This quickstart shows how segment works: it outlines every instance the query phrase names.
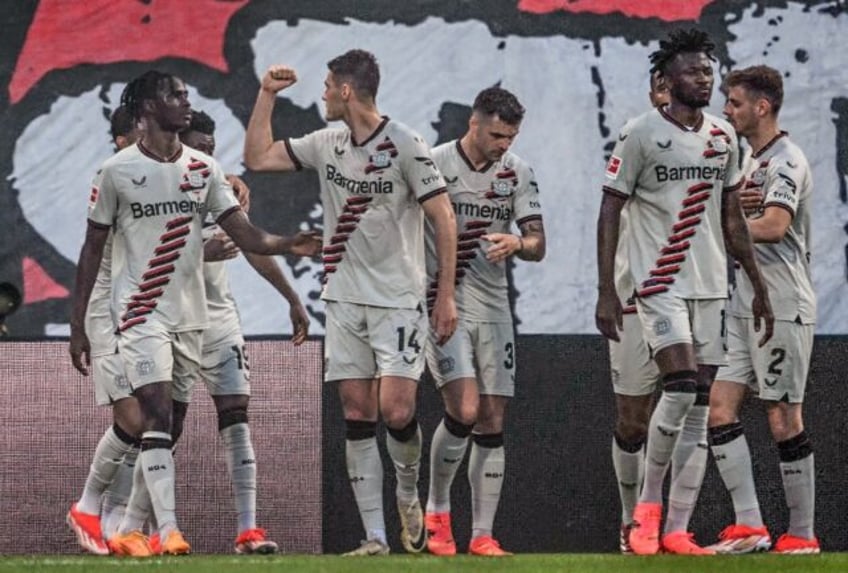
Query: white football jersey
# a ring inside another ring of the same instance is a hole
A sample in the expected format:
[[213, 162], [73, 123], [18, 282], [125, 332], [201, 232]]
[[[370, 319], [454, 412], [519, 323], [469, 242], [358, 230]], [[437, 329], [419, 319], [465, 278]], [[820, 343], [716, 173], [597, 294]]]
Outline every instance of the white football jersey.
[[172, 332], [203, 329], [207, 325], [206, 304], [202, 273], [202, 224], [207, 212], [216, 220], [239, 207], [231, 187], [217, 162], [206, 154], [183, 145], [173, 158], [163, 160], [149, 153], [140, 142], [121, 151], [105, 162], [95, 178], [89, 209], [89, 219], [95, 224], [111, 228], [123, 237], [125, 248], [125, 266], [113, 282], [118, 332], [123, 332], [137, 324], [155, 320]]
[[116, 351], [117, 341], [115, 331], [116, 327], [112, 305], [113, 301], [112, 284], [114, 276], [120, 273], [124, 265], [124, 250], [122, 237], [110, 231], [104, 247], [102, 257], [95, 284], [92, 291], [87, 308], [85, 319], [85, 326], [91, 349], [91, 356], [99, 356], [112, 354]]
[[[457, 251], [457, 277], [456, 300], [458, 314], [461, 318], [483, 322], [511, 322], [512, 318], [508, 296], [507, 262], [493, 263], [486, 260], [486, 249], [491, 245], [480, 237], [490, 233], [510, 233], [513, 222], [517, 225], [542, 218], [538, 187], [532, 169], [515, 154], [508, 152], [495, 162], [490, 162], [477, 171], [463, 151], [459, 139], [437, 146], [433, 151], [433, 159], [447, 182], [449, 197], [456, 216], [458, 234]], [[428, 221], [426, 225], [428, 304], [432, 305], [436, 298], [438, 262], [435, 240], [435, 229]]]
[[286, 142], [289, 155], [298, 168], [306, 167], [318, 170], [324, 215], [323, 244], [324, 280], [323, 299], [392, 308], [416, 308], [424, 302], [424, 265], [423, 212], [420, 203], [446, 190], [444, 180], [431, 158], [429, 148], [423, 139], [403, 124], [386, 118], [365, 142], [356, 142], [348, 128], [326, 128]]
[[[764, 209], [773, 206], [785, 209], [792, 215], [792, 221], [783, 238], [779, 243], [755, 243], [755, 249], [761, 273], [767, 284], [772, 309], [776, 319], [781, 320], [797, 321], [803, 324], [814, 324], [816, 320], [816, 299], [810, 271], [811, 227], [810, 205], [813, 186], [811, 170], [803, 151], [789, 139], [786, 133], [781, 133], [754, 156], [747, 159], [745, 188], [762, 190]], [[752, 317], [751, 303], [753, 299], [753, 287], [746, 273], [740, 271], [736, 273], [737, 289], [731, 299], [729, 310], [732, 314], [742, 317]]]
[[711, 299], [727, 297], [726, 255], [721, 220], [722, 192], [739, 189], [742, 179], [738, 144], [735, 132], [726, 121], [705, 113], [700, 124], [690, 129], [676, 121], [661, 108], [647, 112], [628, 123], [621, 132], [606, 169], [604, 190], [627, 198], [631, 202], [627, 250], [630, 273], [638, 296], [643, 297], [666, 291], [684, 299]]
[[[203, 262], [203, 272], [209, 327], [204, 331], [203, 342], [203, 351], [207, 352], [214, 349], [233, 338], [241, 335], [241, 326], [239, 312], [230, 288], [226, 261]], [[214, 224], [204, 226], [203, 235], [205, 240], [211, 238], [221, 228]]]

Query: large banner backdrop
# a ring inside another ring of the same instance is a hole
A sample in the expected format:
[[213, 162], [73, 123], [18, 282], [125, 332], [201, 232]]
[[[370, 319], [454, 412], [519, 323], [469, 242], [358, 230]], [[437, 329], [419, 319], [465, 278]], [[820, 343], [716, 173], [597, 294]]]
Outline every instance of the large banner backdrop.
[[[323, 126], [321, 97], [328, 59], [356, 46], [375, 52], [384, 74], [378, 101], [381, 111], [413, 127], [434, 145], [462, 134], [475, 93], [497, 83], [515, 92], [529, 111], [513, 149], [536, 168], [548, 237], [548, 258], [540, 265], [517, 264], [513, 270], [519, 330], [524, 333], [594, 333], [595, 271], [595, 228], [604, 163], [620, 125], [648, 107], [648, 54], [657, 47], [657, 40], [674, 27], [697, 25], [709, 31], [717, 42], [720, 71], [764, 62], [782, 71], [786, 81], [786, 100], [781, 122], [810, 158], [815, 177], [812, 262], [819, 302], [818, 333], [848, 334], [846, 262], [848, 246], [848, 67], [844, 66], [848, 19], [845, 2], [604, 0], [371, 1], [193, 0], [44, 0], [6, 3], [0, 40], [0, 165], [5, 183], [0, 189], [0, 282], [15, 282], [24, 292], [24, 307], [7, 322], [14, 336], [65, 335], [76, 260], [84, 236], [89, 184], [100, 163], [112, 153], [107, 120], [126, 82], [152, 66], [177, 74], [190, 86], [192, 104], [217, 120], [218, 157], [228, 172], [241, 174], [253, 190], [252, 220], [270, 230], [286, 233], [322, 224], [315, 173], [260, 175], [245, 171], [241, 161], [244, 131], [263, 71], [272, 63], [287, 63], [298, 70], [300, 81], [279, 99], [274, 120], [276, 136], [297, 136]], [[247, 335], [290, 333], [286, 304], [243, 260], [232, 262], [232, 279]], [[313, 333], [322, 333], [323, 308], [318, 296], [319, 263], [284, 259], [283, 265], [314, 318]], [[711, 111], [719, 114], [724, 100], [716, 91]]]

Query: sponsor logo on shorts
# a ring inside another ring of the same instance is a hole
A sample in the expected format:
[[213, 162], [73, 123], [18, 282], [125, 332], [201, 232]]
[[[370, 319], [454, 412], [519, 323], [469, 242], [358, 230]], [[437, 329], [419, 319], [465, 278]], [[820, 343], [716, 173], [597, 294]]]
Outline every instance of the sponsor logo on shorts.
[[445, 375], [451, 373], [455, 368], [455, 360], [451, 357], [445, 357], [447, 358], [440, 359], [438, 363], [438, 369], [440, 374]]
[[155, 366], [155, 362], [151, 359], [144, 359], [146, 360], [141, 360], [136, 363], [136, 369], [137, 373], [141, 376], [145, 376], [150, 375], [153, 371]]
[[654, 326], [654, 330], [656, 335], [661, 336], [667, 334], [671, 329], [671, 324], [669, 318], [660, 318], [655, 322]]

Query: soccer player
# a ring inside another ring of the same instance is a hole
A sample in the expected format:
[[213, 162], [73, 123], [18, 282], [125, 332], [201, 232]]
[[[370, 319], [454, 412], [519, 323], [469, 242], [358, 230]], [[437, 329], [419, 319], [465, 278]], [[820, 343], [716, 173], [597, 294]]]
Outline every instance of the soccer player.
[[311, 257], [319, 246], [310, 233], [291, 238], [270, 235], [252, 226], [240, 210], [235, 197], [218, 164], [205, 154], [183, 147], [176, 135], [190, 122], [191, 110], [184, 83], [171, 75], [150, 71], [132, 81], [125, 89], [121, 99], [136, 121], [145, 121], [143, 139], [107, 160], [96, 176], [89, 204], [89, 223], [79, 262], [72, 310], [70, 352], [75, 368], [87, 375], [91, 350], [84, 324], [86, 309], [102, 258], [103, 246], [112, 228], [123, 236], [126, 263], [113, 284], [119, 336], [119, 352], [131, 387], [142, 411], [142, 429], [139, 459], [162, 539], [162, 551], [167, 554], [188, 554], [190, 547], [177, 527], [174, 496], [174, 467], [171, 453], [172, 430], [178, 434], [184, 412], [172, 409], [172, 385], [176, 393], [192, 382], [199, 366], [201, 334], [206, 325], [205, 297], [203, 293], [201, 257], [201, 213], [210, 213], [242, 249], [269, 254], [288, 252]]
[[[621, 503], [621, 521], [619, 545], [622, 554], [633, 554], [628, 539], [633, 520], [633, 511], [637, 502], [644, 475], [644, 444], [647, 438], [648, 426], [653, 404], [653, 396], [659, 382], [659, 372], [645, 343], [633, 296], [634, 287], [630, 277], [627, 256], [629, 210], [633, 203], [628, 201], [623, 208], [615, 257], [615, 285], [617, 294], [622, 304], [622, 329], [619, 335], [620, 341], [609, 340], [609, 356], [616, 407], [616, 422], [611, 450]], [[650, 77], [649, 99], [654, 108], [666, 105], [670, 102], [668, 90], [658, 73], [654, 72]], [[677, 465], [672, 461], [672, 472], [676, 475]]]
[[325, 381], [337, 383], [346, 425], [346, 459], [348, 473], [367, 538], [351, 555], [388, 554], [382, 498], [383, 469], [376, 440], [378, 414], [387, 425], [387, 449], [397, 472], [397, 502], [402, 525], [401, 540], [406, 551], [420, 552], [427, 542], [417, 485], [421, 448], [421, 432], [415, 416], [415, 397], [424, 362], [421, 350], [427, 334], [423, 225], [425, 214], [434, 226], [439, 263], [439, 287], [429, 320], [441, 345], [455, 332], [457, 316], [454, 295], [456, 255], [456, 224], [443, 179], [424, 140], [406, 126], [379, 113], [375, 101], [381, 75], [374, 55], [362, 50], [352, 50], [329, 61], [324, 94], [327, 121], [343, 120], [343, 128], [324, 128], [297, 139], [273, 140], [271, 120], [276, 94], [298, 81], [294, 69], [273, 65], [264, 76], [246, 134], [245, 165], [258, 171], [289, 171], [306, 167], [318, 170], [324, 214], [324, 285], [322, 298], [326, 301]]
[[625, 125], [608, 164], [598, 224], [599, 295], [596, 311], [597, 327], [607, 339], [618, 341], [622, 322], [622, 305], [615, 288], [615, 257], [622, 209], [629, 200], [631, 225], [626, 246], [636, 304], [646, 344], [655, 358], [664, 389], [649, 423], [644, 482], [629, 539], [634, 553], [655, 555], [659, 550], [663, 482], [672, 454], [683, 462], [674, 482], [675, 496], [670, 497], [662, 544], [667, 553], [710, 554], [714, 552], [697, 546], [687, 530], [703, 477], [706, 461], [706, 431], [709, 388], [717, 369], [725, 360], [722, 339], [722, 318], [727, 291], [726, 248], [750, 276], [754, 292], [752, 306], [757, 330], [765, 324], [763, 343], [772, 336], [773, 321], [766, 285], [759, 274], [748, 229], [739, 203], [738, 190], [742, 182], [738, 146], [733, 128], [725, 121], [701, 111], [709, 104], [713, 85], [712, 52], [714, 45], [703, 31], [674, 31], [651, 56], [652, 71], [659, 71], [670, 92], [670, 105], [645, 113]]
[[[503, 422], [507, 402], [514, 394], [515, 350], [513, 321], [509, 305], [506, 264], [511, 255], [529, 261], [540, 261], [545, 255], [545, 240], [538, 189], [531, 167], [508, 149], [519, 132], [525, 109], [513, 94], [495, 86], [484, 90], [476, 96], [466, 135], [433, 149], [433, 158], [448, 184], [448, 194], [456, 215], [458, 234], [457, 306], [459, 321], [455, 334], [441, 347], [432, 333], [426, 347], [427, 363], [445, 402], [445, 415], [434, 433], [431, 449], [430, 485], [425, 517], [429, 551], [437, 555], [456, 555], [450, 516], [450, 488], [471, 439], [472, 443], [468, 473], [472, 494], [472, 539], [468, 550], [471, 554], [493, 556], [510, 555], [491, 534], [501, 492], [505, 466]], [[427, 225], [428, 302], [433, 302], [438, 293], [438, 267], [432, 226]], [[515, 223], [522, 235], [512, 234], [511, 224]]]
[[803, 424], [802, 406], [811, 356], [816, 311], [816, 299], [810, 275], [810, 212], [813, 180], [805, 154], [780, 130], [778, 116], [783, 100], [783, 84], [780, 72], [767, 66], [755, 66], [730, 72], [722, 85], [727, 97], [724, 111], [729, 121], [750, 146], [752, 155], [746, 166], [747, 179], [743, 193], [750, 204], [748, 226], [756, 247], [756, 254], [771, 295], [776, 320], [774, 337], [765, 346], [758, 346], [753, 328], [752, 285], [744, 275], [737, 279], [737, 288], [728, 305], [728, 366], [720, 368], [710, 394], [709, 435], [716, 464], [734, 503], [735, 523], [722, 531], [715, 549], [721, 553], [745, 553], [769, 549], [771, 539], [761, 517], [752, 471], [750, 452], [738, 414], [748, 388], [756, 392], [765, 405], [770, 429], [779, 451], [781, 473], [789, 515], [789, 531], [778, 539], [773, 550], [778, 553], [820, 553], [819, 543], [814, 534], [815, 476], [813, 449]]
[[[256, 504], [257, 474], [256, 459], [250, 434], [247, 411], [250, 396], [249, 363], [242, 334], [238, 310], [230, 289], [226, 265], [222, 262], [205, 262], [203, 270], [209, 326], [204, 332], [200, 374], [214, 402], [217, 411], [219, 431], [223, 441], [227, 465], [234, 492], [238, 521], [238, 533], [235, 543], [236, 552], [243, 554], [257, 553], [262, 554], [275, 553], [278, 548], [276, 543], [266, 538], [266, 531], [256, 526]], [[309, 323], [308, 316], [296, 292], [292, 289], [274, 258], [245, 252], [245, 257], [254, 269], [279, 291], [289, 304], [293, 333], [293, 344], [300, 345], [307, 339]], [[179, 134], [183, 144], [212, 156], [215, 149], [215, 121], [202, 111], [194, 110], [189, 128]], [[212, 224], [203, 231], [209, 236], [219, 235], [218, 226]]]
[[[105, 540], [120, 521], [132, 486], [132, 471], [137, 455], [142, 423], [138, 402], [132, 394], [118, 350], [118, 343], [111, 311], [112, 267], [119, 273], [123, 263], [123, 238], [110, 232], [104, 245], [102, 258], [85, 317], [85, 326], [90, 342], [91, 373], [97, 405], [112, 405], [113, 424], [104, 434], [96, 448], [81, 497], [71, 507], [66, 519], [82, 548], [91, 553], [105, 555], [110, 552]], [[118, 151], [136, 142], [141, 133], [137, 123], [124, 106], [118, 106], [110, 118], [111, 135]]]

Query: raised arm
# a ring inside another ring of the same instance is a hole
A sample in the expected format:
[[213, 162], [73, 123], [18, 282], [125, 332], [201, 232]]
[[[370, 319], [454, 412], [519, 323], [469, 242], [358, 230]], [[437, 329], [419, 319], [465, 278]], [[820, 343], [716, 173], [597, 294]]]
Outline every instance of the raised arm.
[[615, 341], [619, 341], [618, 331], [623, 328], [622, 311], [621, 302], [616, 291], [614, 278], [615, 258], [619, 237], [621, 211], [627, 199], [623, 196], [607, 190], [603, 196], [597, 224], [598, 298], [595, 317], [598, 330], [607, 338]]
[[244, 163], [250, 169], [257, 171], [291, 171], [296, 169], [297, 165], [289, 153], [284, 141], [274, 141], [273, 137], [271, 121], [276, 98], [278, 92], [296, 83], [297, 77], [293, 69], [282, 66], [271, 66], [263, 77], [258, 95], [247, 128], [244, 151]]
[[89, 300], [94, 286], [101, 261], [105, 244], [111, 228], [93, 222], [89, 220], [84, 244], [79, 255], [70, 322], [71, 329], [69, 350], [74, 367], [84, 375], [88, 375], [88, 367], [90, 363], [90, 346], [85, 329], [85, 316]]
[[435, 230], [435, 241], [438, 260], [438, 280], [437, 293], [430, 320], [433, 330], [437, 337], [437, 344], [442, 345], [451, 337], [456, 328], [457, 322], [457, 314], [455, 298], [457, 232], [456, 221], [453, 209], [446, 193], [440, 193], [426, 200], [421, 204], [424, 211]]
[[765, 325], [765, 332], [759, 343], [761, 347], [773, 336], [774, 318], [769, 301], [767, 287], [761, 275], [756, 260], [750, 232], [741, 207], [738, 191], [725, 191], [723, 195], [721, 216], [725, 242], [728, 253], [739, 262], [751, 281], [754, 291], [752, 306], [755, 323], [755, 330], [759, 332], [761, 327], [761, 320]]
[[295, 345], [299, 345], [303, 343], [308, 335], [309, 323], [308, 315], [298, 295], [291, 286], [276, 261], [273, 257], [246, 252], [245, 257], [253, 268], [288, 301], [290, 308], [290, 318], [293, 329], [293, 336], [292, 340]]
[[271, 234], [251, 224], [244, 213], [236, 207], [217, 220], [219, 226], [232, 238], [236, 245], [244, 251], [264, 255], [273, 255], [290, 254], [307, 257], [314, 257], [320, 252], [322, 244], [320, 234], [316, 232], [300, 232], [293, 237], [288, 237]]

